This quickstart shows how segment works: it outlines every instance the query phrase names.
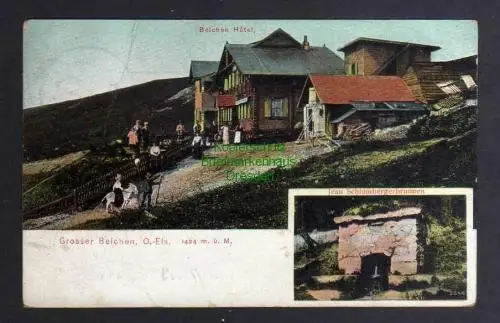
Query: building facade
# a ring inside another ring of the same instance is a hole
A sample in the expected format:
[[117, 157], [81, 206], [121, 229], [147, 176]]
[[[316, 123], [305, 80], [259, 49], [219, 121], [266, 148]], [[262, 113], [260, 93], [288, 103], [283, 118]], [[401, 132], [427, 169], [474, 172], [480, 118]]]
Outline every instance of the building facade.
[[333, 138], [351, 140], [360, 139], [364, 134], [368, 134], [376, 129], [380, 129], [408, 122], [428, 112], [426, 106], [416, 99], [402, 78], [394, 76], [367, 76], [351, 75], [347, 76], [314, 74], [309, 77], [299, 102], [304, 109], [304, 125], [307, 139], [311, 133], [316, 137], [323, 135]]
[[211, 120], [216, 118], [216, 114], [217, 110], [215, 104], [216, 91], [213, 90], [215, 73], [217, 72], [218, 62], [216, 61], [192, 61], [190, 68], [190, 76], [189, 74], [190, 83], [194, 85], [194, 124], [199, 124], [202, 130], [204, 129], [207, 122], [211, 122]]
[[239, 123], [248, 137], [254, 137], [283, 134], [291, 134], [294, 125], [300, 118], [301, 111], [297, 110], [297, 103], [305, 82], [309, 73], [343, 74], [343, 60], [325, 46], [311, 46], [305, 35], [303, 43], [299, 42], [282, 30], [278, 29], [262, 40], [249, 44], [232, 44], [226, 43], [218, 68], [216, 81], [219, 92], [217, 103], [219, 124], [224, 123], [233, 126]]

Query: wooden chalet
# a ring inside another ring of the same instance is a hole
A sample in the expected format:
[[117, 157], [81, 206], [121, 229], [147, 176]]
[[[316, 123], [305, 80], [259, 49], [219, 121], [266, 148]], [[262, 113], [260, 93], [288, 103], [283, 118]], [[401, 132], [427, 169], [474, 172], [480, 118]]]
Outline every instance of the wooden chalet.
[[416, 98], [422, 102], [432, 105], [449, 96], [459, 94], [464, 101], [476, 97], [475, 88], [477, 69], [477, 55], [449, 61], [439, 62], [431, 62], [431, 54], [441, 48], [437, 46], [360, 37], [339, 49], [345, 54], [344, 67], [347, 75], [376, 75], [399, 76], [403, 78]]
[[213, 91], [213, 85], [219, 62], [217, 61], [192, 61], [191, 64], [189, 77], [190, 83], [194, 84], [194, 124], [198, 123], [204, 129], [206, 123], [208, 123], [216, 119], [216, 112], [215, 99]]
[[331, 74], [343, 74], [343, 60], [325, 46], [311, 46], [305, 35], [303, 43], [298, 42], [282, 29], [278, 29], [263, 39], [249, 44], [234, 44], [226, 43], [219, 64], [216, 79], [216, 83], [219, 93], [216, 100], [218, 125], [226, 123], [233, 126], [238, 123], [243, 126], [244, 132], [250, 137], [284, 134], [291, 134], [295, 124], [302, 119], [301, 110], [294, 109], [297, 105], [302, 90], [308, 75], [312, 73]]
[[426, 107], [416, 99], [402, 78], [394, 76], [357, 76], [323, 75], [311, 74], [308, 79], [299, 103], [304, 109], [304, 124], [306, 137], [325, 135], [332, 138], [357, 139], [361, 134], [375, 130], [408, 122], [421, 115], [428, 113]]
[[392, 41], [370, 38], [360, 37], [338, 49], [345, 54], [345, 73], [348, 75], [395, 75], [399, 76], [403, 75], [407, 68], [415, 62], [431, 62], [431, 53], [441, 48], [437, 46]]
[[441, 62], [421, 62], [412, 64], [402, 76], [416, 97], [423, 102], [430, 104], [434, 104], [452, 95], [459, 97], [463, 100], [475, 100], [477, 95], [476, 91], [477, 69], [476, 60], [477, 56], [472, 56], [458, 60]]

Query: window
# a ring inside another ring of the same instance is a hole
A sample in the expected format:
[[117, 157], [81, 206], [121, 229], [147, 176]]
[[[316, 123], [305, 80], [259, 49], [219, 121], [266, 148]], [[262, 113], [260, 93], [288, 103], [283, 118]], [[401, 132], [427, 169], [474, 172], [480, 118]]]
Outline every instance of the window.
[[250, 118], [250, 111], [248, 103], [244, 103], [238, 106], [238, 119], [246, 119]]
[[350, 74], [353, 75], [357, 75], [358, 73], [358, 69], [357, 64], [353, 63], [355, 64], [351, 64], [350, 69]]
[[287, 117], [288, 115], [288, 99], [286, 98], [266, 98], [265, 101], [265, 112], [264, 110], [265, 117], [269, 118], [278, 117]]
[[309, 101], [308, 103], [310, 104], [315, 103], [317, 102], [317, 98], [316, 89], [314, 87], [310, 87], [309, 90]]
[[232, 119], [232, 109], [227, 108], [222, 110], [222, 122], [230, 122]]
[[224, 81], [224, 90], [228, 90], [229, 88], [229, 83], [227, 78], [225, 78]]

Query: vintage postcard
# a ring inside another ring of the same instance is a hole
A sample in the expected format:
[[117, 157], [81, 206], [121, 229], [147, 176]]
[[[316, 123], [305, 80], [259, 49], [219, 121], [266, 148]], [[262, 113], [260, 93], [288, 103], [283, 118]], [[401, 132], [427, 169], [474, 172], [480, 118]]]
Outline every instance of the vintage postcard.
[[[314, 289], [294, 274], [298, 252], [296, 244], [297, 218], [289, 207], [289, 193], [298, 189], [353, 188], [473, 188], [476, 182], [477, 91], [478, 30], [476, 21], [458, 20], [34, 20], [23, 23], [23, 199], [24, 301], [27, 307], [191, 306], [318, 306], [326, 296], [314, 296]], [[381, 265], [375, 256], [365, 267], [329, 273], [334, 276], [344, 271], [344, 281], [351, 281], [354, 273], [369, 272], [375, 264], [389, 280], [382, 283], [391, 288], [398, 265]], [[363, 288], [346, 296], [342, 289], [326, 292], [327, 296], [357, 298], [348, 304], [373, 301], [374, 288], [366, 296]], [[431, 286], [447, 293], [438, 283], [458, 277], [436, 271]], [[406, 295], [401, 286], [424, 284], [412, 281], [387, 292], [388, 297]], [[416, 204], [422, 211], [410, 219], [422, 219], [429, 202], [423, 199]], [[335, 212], [328, 220], [334, 231], [351, 222], [339, 223]], [[431, 297], [426, 293], [409, 289], [408, 297]], [[455, 222], [438, 223], [447, 233]], [[300, 295], [318, 300], [312, 303], [297, 299]], [[470, 213], [446, 207], [446, 212]], [[301, 250], [304, 267], [308, 253]]]
[[330, 189], [296, 189], [290, 191], [290, 211], [295, 217], [294, 236], [294, 300], [303, 302], [305, 306], [341, 304], [348, 306], [469, 306], [474, 304], [476, 296], [476, 236], [472, 224], [472, 189], [422, 188], [334, 188]]

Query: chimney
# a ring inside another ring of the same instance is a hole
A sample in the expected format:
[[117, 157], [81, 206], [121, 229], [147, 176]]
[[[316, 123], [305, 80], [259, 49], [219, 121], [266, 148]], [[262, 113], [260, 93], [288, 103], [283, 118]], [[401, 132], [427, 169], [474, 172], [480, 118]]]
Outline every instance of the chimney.
[[310, 45], [307, 39], [307, 35], [304, 36], [303, 44], [303, 48], [304, 50], [308, 50], [310, 49]]

